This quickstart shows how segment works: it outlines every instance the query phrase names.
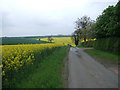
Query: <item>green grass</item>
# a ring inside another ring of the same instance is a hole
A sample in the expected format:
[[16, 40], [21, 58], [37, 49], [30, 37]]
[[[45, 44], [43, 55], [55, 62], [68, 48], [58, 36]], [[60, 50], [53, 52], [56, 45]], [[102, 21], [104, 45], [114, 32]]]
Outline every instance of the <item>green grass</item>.
[[94, 49], [89, 49], [91, 50], [83, 50], [90, 55], [92, 55], [105, 59], [117, 62], [120, 62], [120, 57], [118, 55], [107, 52], [102, 51]]
[[37, 69], [35, 69], [34, 73], [31, 73], [28, 78], [24, 78], [21, 83], [20, 83], [15, 87], [22, 88], [63, 88], [62, 78], [63, 60], [65, 56], [66, 56], [69, 49], [69, 47], [60, 47], [62, 48], [57, 48], [52, 54], [43, 59], [41, 63], [39, 64]]

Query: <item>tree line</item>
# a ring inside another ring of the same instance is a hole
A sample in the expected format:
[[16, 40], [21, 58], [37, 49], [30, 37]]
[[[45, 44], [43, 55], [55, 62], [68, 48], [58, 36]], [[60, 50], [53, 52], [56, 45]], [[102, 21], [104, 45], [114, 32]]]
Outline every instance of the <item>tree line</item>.
[[103, 38], [116, 37], [120, 38], [120, 1], [114, 6], [110, 6], [103, 11], [102, 14], [97, 17], [96, 21], [92, 20], [91, 19], [91, 18], [87, 16], [82, 16], [84, 17], [78, 18], [75, 22], [75, 30], [72, 35], [72, 40], [74, 40], [76, 47], [82, 39], [83, 41], [84, 39], [85, 44], [86, 42], [86, 38], [88, 41], [95, 38], [98, 39]]

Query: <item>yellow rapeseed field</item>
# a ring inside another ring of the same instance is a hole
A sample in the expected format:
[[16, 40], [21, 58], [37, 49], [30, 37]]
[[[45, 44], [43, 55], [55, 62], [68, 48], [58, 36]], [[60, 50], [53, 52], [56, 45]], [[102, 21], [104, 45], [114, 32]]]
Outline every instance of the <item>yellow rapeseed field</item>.
[[[2, 68], [2, 73], [1, 71], [2, 77], [2, 79], [4, 83], [4, 85], [6, 87], [5, 85], [8, 84], [12, 85], [12, 82], [14, 81], [10, 82], [11, 80], [15, 80], [14, 75], [19, 75], [20, 78], [19, 72], [20, 73], [22, 73], [21, 76], [25, 74], [24, 70], [28, 70], [29, 72], [29, 68], [33, 66], [33, 67], [38, 64], [35, 64], [41, 62], [42, 55], [43, 56], [47, 56], [47, 55], [55, 50], [54, 48], [60, 47], [66, 45], [70, 44], [70, 45], [74, 46], [74, 44], [71, 39], [71, 37], [54, 37], [52, 42], [54, 43], [37, 44], [32, 44], [10, 45], [2, 45], [0, 46], [2, 49], [2, 65], [0, 62], [0, 68]], [[42, 41], [47, 41], [48, 43], [48, 38], [41, 38]], [[1, 56], [1, 52], [0, 54]], [[14, 79], [11, 79], [12, 78]]]
[[[74, 42], [75, 41], [72, 41], [71, 37], [52, 37], [53, 41], [51, 42], [58, 44], [68, 45], [69, 44], [73, 46], [73, 47], [76, 46]], [[48, 43], [48, 38], [42, 38], [39, 40], [43, 41], [47, 41]], [[90, 39], [92, 41], [96, 40], [96, 38], [94, 39]], [[84, 42], [84, 40], [80, 40], [80, 42]], [[89, 39], [86, 40], [87, 42], [88, 40]], [[35, 39], [38, 40], [40, 39]]]
[[16, 71], [24, 66], [31, 65], [32, 65], [35, 59], [35, 55], [34, 57], [35, 52], [38, 52], [39, 50], [39, 54], [40, 53], [45, 50], [47, 49], [51, 49], [55, 47], [59, 47], [63, 45], [60, 44], [29, 44], [25, 45], [3, 45], [2, 48], [2, 65], [0, 65], [1, 68], [2, 66], [2, 76], [5, 76], [6, 73], [10, 71], [15, 71], [18, 72]]
[[[74, 42], [71, 40], [71, 37], [52, 37], [53, 41], [51, 42], [58, 44], [68, 45], [69, 44], [73, 46], [75, 46]], [[39, 40], [43, 41], [47, 41], [48, 43], [48, 38], [42, 38]], [[38, 40], [38, 39], [37, 38], [37, 40]]]

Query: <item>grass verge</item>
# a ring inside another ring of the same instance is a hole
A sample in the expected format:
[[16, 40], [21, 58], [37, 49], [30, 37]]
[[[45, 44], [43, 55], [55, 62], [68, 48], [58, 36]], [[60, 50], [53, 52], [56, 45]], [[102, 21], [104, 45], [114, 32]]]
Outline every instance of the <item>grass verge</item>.
[[104, 59], [110, 60], [116, 62], [120, 62], [120, 57], [118, 55], [107, 52], [102, 51], [94, 49], [89, 49], [91, 50], [83, 50], [90, 55], [96, 56]]
[[64, 86], [63, 87], [62, 76], [62, 69], [64, 57], [66, 56], [69, 49], [69, 47], [60, 47], [62, 48], [57, 48], [53, 53], [45, 58], [44, 59], [42, 62], [43, 63], [40, 63], [38, 67], [35, 71], [35, 72], [30, 74], [29, 77], [26, 78], [21, 81], [22, 82], [15, 87], [20, 88], [63, 88]]

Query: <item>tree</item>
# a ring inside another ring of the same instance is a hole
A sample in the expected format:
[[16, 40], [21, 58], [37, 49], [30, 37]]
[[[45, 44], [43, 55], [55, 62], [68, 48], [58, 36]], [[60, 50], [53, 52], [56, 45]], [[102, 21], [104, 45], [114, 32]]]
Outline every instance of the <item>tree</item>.
[[89, 18], [91, 17], [84, 16], [79, 19], [79, 17], [76, 22], [75, 20], [76, 27], [75, 25], [75, 29], [76, 29], [72, 35], [72, 40], [74, 40], [75, 44], [78, 45], [79, 41], [84, 39], [85, 44], [86, 43], [86, 39], [90, 39], [95, 37], [94, 36], [93, 34], [95, 29], [94, 30], [95, 25], [95, 21], [93, 21]]
[[[97, 18], [96, 27], [96, 38], [102, 38], [107, 37], [111, 34], [107, 31], [111, 31], [109, 30], [113, 28], [109, 28], [112, 27], [109, 25], [113, 23], [113, 21], [110, 21], [115, 18], [112, 18], [114, 15], [114, 11], [113, 13], [114, 6], [109, 6], [108, 8], [103, 11], [102, 15], [101, 15]], [[111, 17], [112, 19], [110, 19]]]
[[96, 24], [95, 28], [96, 26], [96, 29], [95, 34], [96, 38], [101, 38], [116, 37], [120, 37], [120, 1], [119, 1], [116, 6], [110, 6], [103, 11], [102, 15], [100, 15], [97, 19]]
[[83, 38], [85, 43], [86, 43], [86, 37], [87, 33], [86, 28], [90, 25], [90, 21], [91, 21], [90, 17], [84, 16], [79, 19], [79, 17], [76, 22], [75, 20], [76, 27], [75, 28], [78, 33], [79, 31], [80, 37], [81, 38]]
[[76, 47], [78, 45], [80, 38], [81, 34], [80, 36], [81, 33], [79, 31], [81, 30], [78, 31], [77, 29], [72, 35], [72, 39], [75, 43]]
[[95, 30], [95, 26], [96, 22], [95, 21], [91, 21], [90, 20], [89, 25], [87, 25], [85, 29], [82, 30], [82, 35], [84, 36], [85, 34], [86, 38], [86, 39], [90, 40], [95, 38], [95, 33], [94, 35], [96, 28]]
[[52, 37], [48, 37], [48, 42], [52, 42], [54, 39]]
[[116, 36], [119, 37], [120, 37], [120, 0], [115, 7], [115, 9], [116, 21], [117, 22], [116, 25]]

